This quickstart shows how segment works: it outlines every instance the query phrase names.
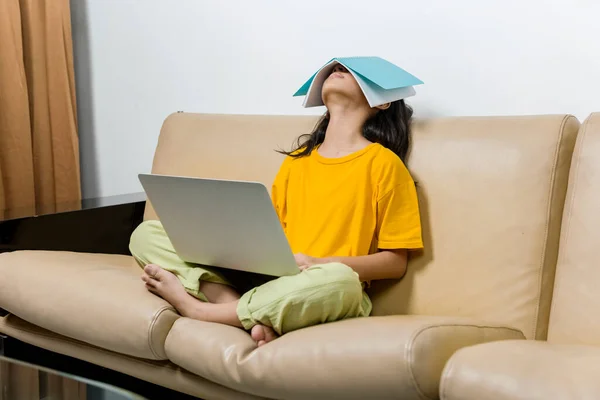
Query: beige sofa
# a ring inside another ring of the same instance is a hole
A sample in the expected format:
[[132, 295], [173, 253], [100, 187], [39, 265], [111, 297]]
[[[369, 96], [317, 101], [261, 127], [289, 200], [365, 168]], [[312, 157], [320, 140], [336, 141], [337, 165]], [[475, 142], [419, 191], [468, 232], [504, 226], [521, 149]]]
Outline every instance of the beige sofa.
[[484, 344], [460, 350], [453, 356], [445, 369], [441, 391], [443, 399], [479, 400], [483, 399], [498, 400], [502, 399], [525, 400], [560, 399], [595, 400], [600, 399], [600, 178], [600, 114], [593, 114], [584, 124], [579, 135], [572, 165], [563, 220], [555, 287], [553, 296], [547, 342], [533, 341], [508, 341]]
[[[374, 316], [317, 326], [290, 333], [259, 349], [244, 330], [181, 318], [166, 302], [147, 292], [139, 280], [140, 270], [128, 256], [58, 252], [19, 252], [0, 254], [0, 306], [11, 313], [0, 319], [0, 332], [28, 343], [206, 399], [337, 399], [437, 399], [441, 375], [448, 359], [459, 349], [488, 342], [510, 340], [510, 346], [536, 346], [530, 339], [546, 340], [562, 216], [572, 155], [580, 123], [570, 115], [545, 116], [448, 118], [416, 121], [409, 167], [418, 185], [426, 250], [411, 257], [407, 275], [400, 281], [376, 281], [369, 290], [374, 303]], [[247, 116], [176, 113], [167, 118], [161, 131], [152, 170], [156, 173], [264, 181], [269, 187], [283, 157], [272, 150], [289, 147], [296, 136], [309, 131], [317, 119], [303, 116]], [[508, 356], [484, 345], [459, 352], [444, 376], [445, 397], [462, 398], [461, 389], [469, 390], [469, 375]], [[567, 313], [567, 305], [579, 311], [584, 307], [583, 300], [563, 299], [564, 307], [554, 307], [553, 327], [575, 325], [576, 332], [570, 335], [564, 327], [552, 331], [556, 340], [595, 343], [591, 335], [585, 335], [581, 315]], [[582, 269], [568, 276], [568, 270], [576, 260], [574, 253], [563, 253], [562, 270], [564, 285], [558, 300], [582, 278], [582, 285], [592, 284], [592, 264], [588, 277]], [[574, 252], [586, 240], [581, 233], [572, 236]], [[155, 218], [151, 205], [147, 207], [146, 218]], [[471, 372], [459, 373], [463, 365]]]

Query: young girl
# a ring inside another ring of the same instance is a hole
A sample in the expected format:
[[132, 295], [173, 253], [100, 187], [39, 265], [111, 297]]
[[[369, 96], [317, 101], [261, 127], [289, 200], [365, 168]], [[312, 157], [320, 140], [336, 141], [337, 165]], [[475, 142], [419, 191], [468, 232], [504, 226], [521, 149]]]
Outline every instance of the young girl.
[[177, 256], [159, 221], [145, 221], [131, 236], [130, 251], [144, 269], [143, 280], [148, 290], [160, 296], [174, 306], [181, 315], [198, 320], [225, 324], [247, 329], [259, 347], [287, 332], [321, 323], [370, 315], [372, 305], [364, 289], [364, 283], [378, 279], [400, 279], [406, 271], [408, 250], [422, 248], [421, 227], [415, 185], [403, 162], [409, 147], [412, 110], [401, 100], [371, 108], [354, 77], [339, 63], [322, 85], [322, 99], [328, 110], [313, 132], [298, 139], [297, 149], [287, 154], [273, 185], [272, 200], [293, 251], [301, 273], [276, 279], [240, 295], [222, 275], [208, 267], [186, 263]]

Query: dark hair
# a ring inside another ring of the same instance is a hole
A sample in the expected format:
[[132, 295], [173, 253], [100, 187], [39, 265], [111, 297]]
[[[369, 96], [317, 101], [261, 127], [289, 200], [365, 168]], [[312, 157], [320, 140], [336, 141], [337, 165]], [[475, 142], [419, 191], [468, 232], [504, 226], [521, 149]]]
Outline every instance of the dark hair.
[[[389, 108], [379, 111], [365, 122], [362, 129], [363, 136], [369, 141], [378, 143], [391, 150], [404, 162], [406, 162], [406, 157], [410, 146], [411, 126], [411, 122], [413, 111], [411, 107], [405, 104], [404, 100], [399, 100], [391, 103]], [[324, 140], [330, 117], [328, 111], [319, 121], [313, 130], [310, 134], [301, 135], [296, 141], [291, 151], [279, 151], [284, 154], [297, 158], [310, 155], [314, 149], [324, 141]]]

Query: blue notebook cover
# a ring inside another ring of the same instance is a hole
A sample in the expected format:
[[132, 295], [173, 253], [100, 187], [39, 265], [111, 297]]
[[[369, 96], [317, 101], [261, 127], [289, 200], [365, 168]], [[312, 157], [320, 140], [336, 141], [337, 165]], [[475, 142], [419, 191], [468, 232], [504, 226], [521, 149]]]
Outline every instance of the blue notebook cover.
[[358, 75], [366, 81], [370, 81], [382, 89], [386, 90], [403, 88], [423, 84], [421, 80], [403, 69], [388, 61], [379, 57], [340, 57], [332, 59], [322, 67], [309, 79], [305, 82], [302, 86], [293, 96], [302, 96], [307, 94], [313, 81], [319, 72], [328, 66], [339, 63]]

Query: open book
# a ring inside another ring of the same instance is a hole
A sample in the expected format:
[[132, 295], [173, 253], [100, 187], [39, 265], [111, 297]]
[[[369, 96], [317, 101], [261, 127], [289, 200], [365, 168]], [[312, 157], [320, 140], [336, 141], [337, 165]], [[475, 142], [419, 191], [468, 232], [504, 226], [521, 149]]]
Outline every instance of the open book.
[[399, 67], [379, 57], [346, 57], [342, 58], [334, 58], [321, 67], [293, 96], [306, 96], [303, 103], [303, 107], [312, 107], [324, 105], [322, 100], [321, 91], [324, 82], [337, 64], [343, 65], [354, 77], [358, 83], [371, 107], [406, 98], [416, 94], [413, 86], [423, 84], [421, 80]]

